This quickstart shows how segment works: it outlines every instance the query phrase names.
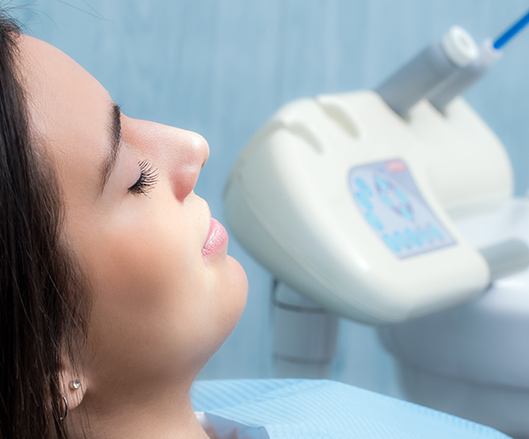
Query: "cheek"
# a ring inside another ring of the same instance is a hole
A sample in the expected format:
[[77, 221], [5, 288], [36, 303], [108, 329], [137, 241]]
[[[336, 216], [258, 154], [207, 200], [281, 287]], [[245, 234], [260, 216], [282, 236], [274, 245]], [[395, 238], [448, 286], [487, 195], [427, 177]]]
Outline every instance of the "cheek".
[[196, 224], [204, 222], [177, 205], [163, 202], [164, 209], [145, 211], [124, 209], [110, 221], [101, 221], [97, 232], [77, 234], [82, 236], [82, 252], [95, 295], [90, 326], [91, 344], [100, 369], [127, 367], [136, 371], [157, 368], [197, 369], [220, 345], [236, 324], [246, 301], [247, 281], [244, 271], [238, 262], [229, 256], [218, 260], [213, 264], [205, 264], [201, 252], [203, 230]]
[[201, 262], [200, 243], [196, 224], [188, 218], [187, 212], [175, 203], [130, 198], [113, 211], [112, 215], [91, 216], [89, 222], [85, 219], [74, 224], [83, 225], [74, 230], [76, 239], [74, 245], [82, 257], [82, 264], [90, 281], [96, 299], [103, 303], [109, 309], [109, 313], [121, 310], [120, 318], [144, 316], [166, 309], [174, 312], [178, 299], [185, 295], [185, 291], [205, 288], [204, 266]]
[[92, 261], [97, 263], [96, 273], [100, 275], [103, 289], [117, 295], [126, 295], [129, 299], [138, 295], [138, 301], [149, 292], [163, 291], [169, 288], [178, 289], [188, 286], [190, 281], [197, 278], [197, 259], [199, 252], [195, 232], [180, 209], [172, 208], [153, 210], [144, 208], [146, 204], [141, 208], [124, 209], [102, 228], [101, 237], [97, 240], [100, 250], [92, 248]]
[[[162, 214], [134, 215], [114, 219], [103, 226], [93, 239], [84, 241], [84, 254], [94, 294], [94, 303], [90, 328], [92, 347], [105, 368], [126, 364], [138, 370], [167, 364], [179, 356], [183, 357], [185, 341], [189, 336], [189, 321], [198, 321], [205, 309], [198, 310], [196, 297], [207, 296], [210, 289], [211, 279], [202, 263], [196, 228], [179, 212], [168, 209]], [[150, 365], [142, 363], [150, 357]]]

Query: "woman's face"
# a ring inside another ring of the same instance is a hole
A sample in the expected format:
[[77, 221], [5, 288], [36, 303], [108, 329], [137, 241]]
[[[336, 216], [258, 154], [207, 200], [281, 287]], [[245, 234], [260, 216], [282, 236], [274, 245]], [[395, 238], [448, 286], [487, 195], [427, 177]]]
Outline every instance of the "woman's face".
[[[91, 285], [92, 309], [89, 325], [88, 346], [82, 357], [82, 367], [90, 394], [109, 400], [160, 382], [169, 386], [172, 381], [189, 382], [231, 331], [244, 307], [247, 288], [246, 276], [240, 264], [226, 253], [226, 244], [209, 255], [202, 250], [210, 228], [210, 213], [207, 203], [193, 192], [200, 172], [209, 155], [209, 147], [204, 138], [193, 132], [132, 118], [117, 112], [110, 96], [101, 84], [71, 59], [51, 45], [24, 35], [19, 45], [21, 68], [28, 96], [32, 129], [38, 139], [36, 148], [44, 150], [53, 163], [58, 177], [65, 214], [63, 237], [77, 257]], [[119, 147], [112, 146], [120, 120], [121, 138]]]

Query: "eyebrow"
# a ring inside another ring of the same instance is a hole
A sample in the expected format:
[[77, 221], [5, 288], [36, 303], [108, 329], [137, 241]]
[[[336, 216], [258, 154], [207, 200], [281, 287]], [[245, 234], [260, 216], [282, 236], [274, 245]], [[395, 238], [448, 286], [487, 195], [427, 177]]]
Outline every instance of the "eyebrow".
[[108, 128], [109, 132], [109, 136], [111, 140], [110, 145], [110, 151], [102, 166], [100, 191], [102, 192], [114, 168], [121, 144], [121, 113], [120, 106], [113, 102], [111, 106], [110, 115], [110, 123]]

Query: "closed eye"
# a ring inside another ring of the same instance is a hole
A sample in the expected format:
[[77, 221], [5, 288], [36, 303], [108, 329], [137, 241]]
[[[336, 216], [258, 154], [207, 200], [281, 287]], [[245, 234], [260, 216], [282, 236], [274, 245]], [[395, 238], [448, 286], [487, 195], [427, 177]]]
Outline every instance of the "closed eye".
[[128, 189], [129, 192], [135, 194], [141, 194], [145, 195], [152, 190], [158, 181], [159, 176], [158, 169], [154, 167], [148, 160], [143, 160], [138, 163], [140, 170], [140, 175], [137, 181], [130, 187]]

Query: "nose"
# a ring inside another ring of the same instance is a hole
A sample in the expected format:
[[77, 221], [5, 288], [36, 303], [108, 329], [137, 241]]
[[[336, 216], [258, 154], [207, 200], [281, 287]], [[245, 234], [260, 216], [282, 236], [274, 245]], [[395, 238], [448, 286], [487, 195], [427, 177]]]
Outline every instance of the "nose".
[[209, 157], [209, 146], [204, 137], [195, 132], [183, 130], [179, 130], [181, 134], [180, 138], [181, 140], [175, 148], [174, 155], [174, 160], [172, 160], [169, 171], [171, 183], [175, 195], [178, 200], [183, 201], [193, 190], [196, 185], [200, 172]]
[[169, 126], [150, 121], [131, 118], [122, 115], [122, 132], [124, 140], [129, 144], [144, 150], [148, 156], [152, 157], [162, 174], [166, 174], [174, 194], [178, 200], [183, 201], [193, 190], [196, 184], [201, 170], [209, 156], [209, 144], [203, 136], [195, 132]]

